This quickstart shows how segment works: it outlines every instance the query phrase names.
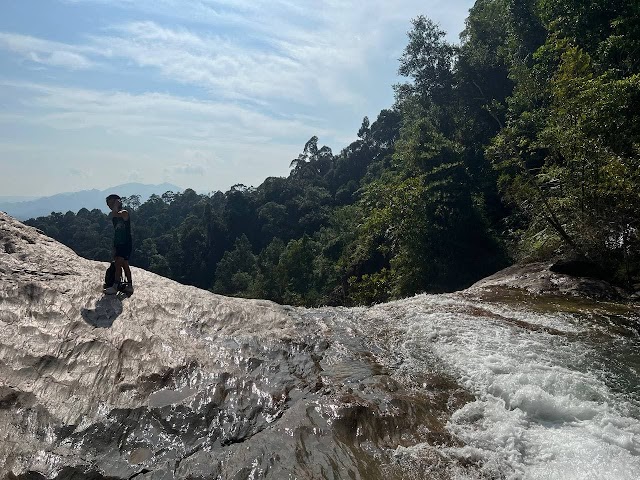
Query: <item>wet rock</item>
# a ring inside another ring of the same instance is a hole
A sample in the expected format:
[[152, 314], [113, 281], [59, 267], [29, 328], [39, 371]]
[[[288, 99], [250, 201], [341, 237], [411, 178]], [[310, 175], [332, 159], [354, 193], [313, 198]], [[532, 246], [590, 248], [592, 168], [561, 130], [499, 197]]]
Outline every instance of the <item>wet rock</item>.
[[274, 478], [341, 478], [368, 479], [417, 478], [431, 460], [414, 460], [411, 465], [399, 465], [395, 451], [417, 444], [458, 445], [445, 426], [454, 408], [472, 399], [468, 393], [444, 374], [403, 371], [403, 355], [396, 351], [394, 328], [374, 312], [361, 309], [295, 309], [264, 301], [227, 298], [180, 284], [139, 269], [132, 269], [137, 291], [130, 297], [102, 295], [102, 281], [107, 264], [78, 258], [70, 249], [0, 213], [0, 470], [0, 479], [81, 479]]
[[513, 265], [475, 283], [469, 290], [477, 290], [485, 288], [500, 287], [520, 289], [537, 295], [570, 295], [594, 300], [615, 301], [629, 300], [628, 293], [601, 278], [603, 274], [597, 266], [583, 261], [567, 261], [565, 262], [539, 262]]

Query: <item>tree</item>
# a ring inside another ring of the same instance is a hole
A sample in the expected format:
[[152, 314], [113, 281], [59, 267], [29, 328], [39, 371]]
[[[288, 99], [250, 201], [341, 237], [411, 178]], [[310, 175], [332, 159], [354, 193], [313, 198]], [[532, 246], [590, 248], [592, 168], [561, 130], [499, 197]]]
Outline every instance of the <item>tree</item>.
[[259, 271], [257, 271], [256, 258], [252, 252], [251, 245], [247, 236], [243, 234], [236, 239], [233, 250], [225, 252], [216, 269], [215, 276], [214, 291], [222, 294], [241, 295], [246, 295], [253, 279]]
[[180, 232], [179, 239], [181, 252], [180, 256], [182, 263], [180, 272], [183, 283], [187, 283], [204, 288], [210, 287], [213, 275], [207, 269], [207, 241], [206, 232], [201, 220], [193, 215], [189, 215], [183, 222], [180, 228]]
[[122, 200], [123, 208], [127, 210], [133, 211], [137, 210], [140, 206], [141, 205], [140, 196], [134, 194], [128, 197], [122, 197]]
[[326, 146], [319, 148], [317, 144], [318, 140], [318, 136], [312, 136], [305, 145], [303, 152], [295, 159], [291, 161], [290, 166], [293, 170], [292, 174], [309, 180], [327, 173], [332, 166], [333, 160], [331, 149]]
[[446, 33], [433, 21], [423, 16], [419, 16], [412, 21], [412, 28], [408, 34], [409, 41], [400, 59], [399, 75], [412, 78], [412, 84], [403, 84], [397, 88], [397, 94], [400, 98], [405, 97], [409, 93], [417, 93], [425, 99], [427, 98], [437, 104], [445, 103], [450, 99], [454, 83], [453, 67], [454, 57], [454, 47], [445, 41]]
[[290, 241], [287, 245], [280, 257], [278, 268], [278, 274], [285, 289], [283, 296], [283, 301], [287, 303], [299, 304], [304, 303], [305, 296], [317, 299], [318, 296], [317, 285], [314, 279], [314, 262], [317, 252], [317, 246], [308, 235], [303, 235], [300, 239]]
[[572, 0], [543, 0], [536, 10], [540, 23], [547, 33], [527, 63], [514, 61], [510, 71], [516, 87], [509, 101], [507, 126], [496, 136], [489, 152], [500, 175], [499, 184], [507, 199], [517, 206], [522, 214], [520, 244], [522, 255], [547, 256], [561, 254], [568, 251], [597, 263], [615, 279], [631, 282], [640, 262], [636, 254], [638, 216], [632, 212], [637, 211], [638, 175], [638, 107], [640, 80], [634, 72], [635, 61], [630, 61], [629, 50], [640, 41], [640, 29], [634, 28], [633, 14], [638, 12], [638, 3], [622, 0], [611, 2], [580, 2]]

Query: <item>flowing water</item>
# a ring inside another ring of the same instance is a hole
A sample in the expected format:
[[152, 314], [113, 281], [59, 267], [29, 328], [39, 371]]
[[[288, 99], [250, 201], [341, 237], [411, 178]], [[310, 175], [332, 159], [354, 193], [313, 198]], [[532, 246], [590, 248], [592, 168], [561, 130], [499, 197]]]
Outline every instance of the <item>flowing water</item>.
[[[453, 447], [438, 447], [439, 451], [452, 459], [473, 462], [478, 467], [476, 472], [467, 471], [462, 477], [565, 479], [640, 479], [640, 349], [638, 315], [632, 311], [608, 305], [584, 304], [577, 300], [529, 297], [512, 292], [487, 302], [471, 297], [465, 300], [458, 295], [423, 296], [397, 303], [403, 312], [398, 346], [410, 369], [428, 368], [424, 359], [436, 358], [439, 369], [451, 376], [473, 395], [474, 399], [455, 411], [447, 424], [447, 430], [465, 445]], [[431, 445], [416, 445], [401, 451], [409, 455], [419, 455], [422, 449], [432, 449]], [[378, 309], [394, 311], [396, 304]]]

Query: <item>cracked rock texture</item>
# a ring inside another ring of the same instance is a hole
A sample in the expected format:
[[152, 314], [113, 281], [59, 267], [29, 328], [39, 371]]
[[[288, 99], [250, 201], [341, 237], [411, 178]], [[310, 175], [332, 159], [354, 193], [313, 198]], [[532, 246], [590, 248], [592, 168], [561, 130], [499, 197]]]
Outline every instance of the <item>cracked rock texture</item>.
[[101, 289], [106, 264], [79, 258], [72, 250], [0, 212], [0, 479], [174, 479], [339, 478], [362, 479], [418, 478], [432, 470], [434, 479], [450, 477], [437, 452], [405, 462], [393, 455], [397, 447], [417, 444], [458, 445], [444, 427], [452, 411], [469, 400], [469, 394], [444, 374], [402, 371], [403, 355], [394, 350], [397, 331], [363, 309], [295, 309], [264, 301], [227, 298], [180, 284], [134, 267], [135, 292], [132, 296], [103, 296]]

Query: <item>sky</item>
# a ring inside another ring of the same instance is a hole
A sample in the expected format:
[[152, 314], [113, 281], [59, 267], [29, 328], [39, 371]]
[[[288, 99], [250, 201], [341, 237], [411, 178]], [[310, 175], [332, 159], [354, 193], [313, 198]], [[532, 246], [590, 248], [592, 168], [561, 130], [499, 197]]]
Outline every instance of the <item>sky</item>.
[[374, 121], [380, 110], [393, 104], [393, 84], [404, 80], [397, 76], [398, 60], [406, 44], [411, 19], [423, 14], [440, 24], [451, 42], [457, 42], [473, 0], [5, 0], [0, 0], [0, 196], [19, 195], [41, 196], [93, 188], [101, 189], [128, 182], [169, 183], [203, 192], [227, 189], [237, 183], [256, 187], [268, 176], [287, 176], [291, 160], [297, 157], [310, 137], [317, 134], [320, 143], [337, 153], [355, 139], [364, 115]]

